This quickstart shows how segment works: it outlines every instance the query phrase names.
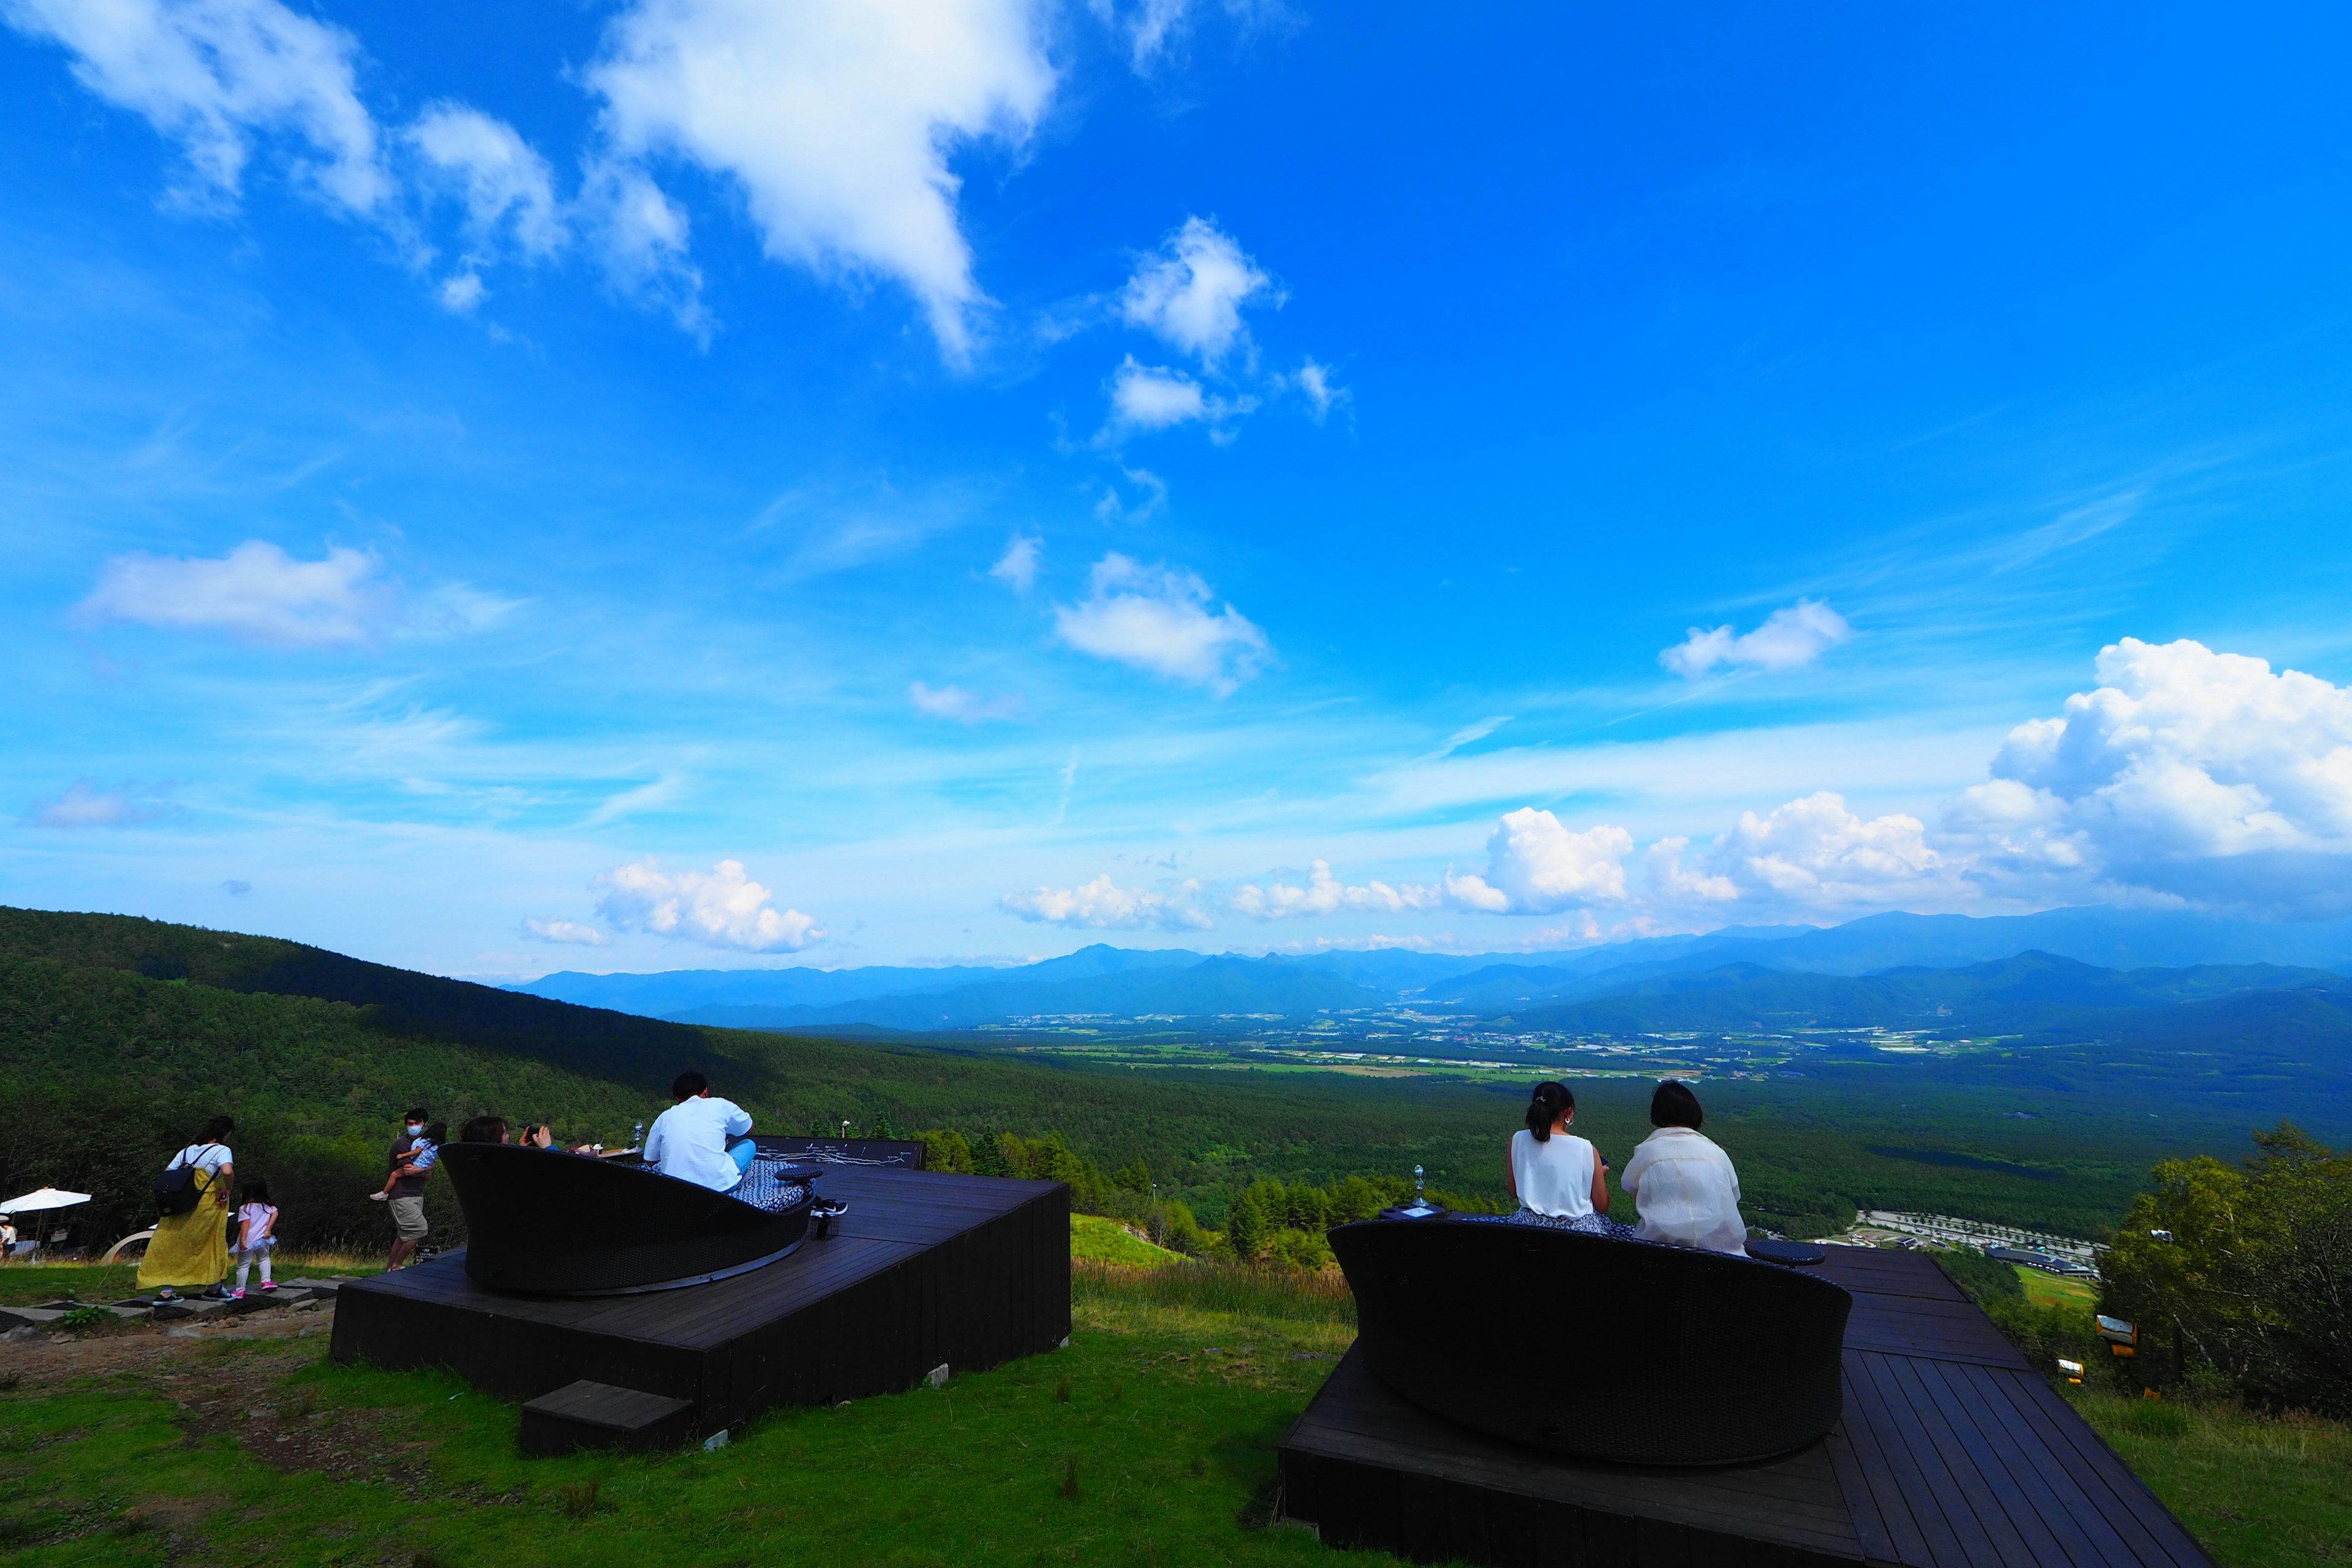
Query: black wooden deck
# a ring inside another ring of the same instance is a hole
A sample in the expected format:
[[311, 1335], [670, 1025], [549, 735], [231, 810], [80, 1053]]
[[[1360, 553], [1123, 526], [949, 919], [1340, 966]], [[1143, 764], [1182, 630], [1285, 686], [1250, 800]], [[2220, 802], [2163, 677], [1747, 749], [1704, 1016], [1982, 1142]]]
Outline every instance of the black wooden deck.
[[846, 1166], [827, 1168], [819, 1191], [851, 1205], [826, 1238], [810, 1238], [793, 1256], [740, 1277], [681, 1289], [601, 1299], [551, 1300], [491, 1294], [467, 1279], [461, 1253], [345, 1287], [340, 1296], [332, 1342], [333, 1357], [396, 1368], [446, 1364], [489, 1392], [531, 1400], [582, 1378], [693, 1402], [695, 1436], [708, 1436], [779, 1405], [828, 1404], [911, 1387], [941, 1363], [961, 1373], [1055, 1347], [1070, 1332], [1069, 1190], [1060, 1184]]
[[[1822, 1443], [1767, 1464], [1671, 1471], [1567, 1460], [1475, 1435], [1405, 1404], [1375, 1383], [1351, 1351], [1281, 1445], [1282, 1512], [1334, 1544], [1383, 1549], [1414, 1560], [1610, 1568], [1732, 1568], [1859, 1562], [1916, 1568], [2212, 1568], [2187, 1531], [1926, 1256], [1836, 1247], [1819, 1269], [1855, 1296], [1844, 1347], [1844, 1415]], [[1609, 1354], [1609, 1325], [1580, 1308], [1565, 1315], [1557, 1375], [1573, 1378], [1580, 1345]]]

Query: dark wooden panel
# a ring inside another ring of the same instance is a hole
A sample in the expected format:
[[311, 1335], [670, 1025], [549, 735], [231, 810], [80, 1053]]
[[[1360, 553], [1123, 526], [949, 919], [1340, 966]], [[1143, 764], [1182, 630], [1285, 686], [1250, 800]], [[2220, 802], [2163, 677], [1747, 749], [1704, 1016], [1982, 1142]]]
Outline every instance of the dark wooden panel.
[[909, 1387], [943, 1362], [955, 1371], [981, 1370], [1055, 1346], [1069, 1333], [1068, 1191], [1059, 1184], [998, 1180], [860, 1167], [833, 1167], [824, 1189], [853, 1205], [842, 1230], [754, 1273], [686, 1289], [601, 1299], [531, 1299], [492, 1295], [465, 1278], [460, 1254], [350, 1288], [338, 1310], [333, 1353], [391, 1366], [446, 1364], [493, 1392], [529, 1399], [582, 1378], [694, 1401], [698, 1435], [739, 1423], [776, 1404], [829, 1403]]

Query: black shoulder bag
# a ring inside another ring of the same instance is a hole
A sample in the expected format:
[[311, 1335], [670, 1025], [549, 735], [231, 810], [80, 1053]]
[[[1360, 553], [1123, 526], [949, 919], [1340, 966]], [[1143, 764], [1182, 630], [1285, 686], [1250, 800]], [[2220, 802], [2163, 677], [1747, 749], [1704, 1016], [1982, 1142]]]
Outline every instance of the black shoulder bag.
[[[169, 1217], [187, 1214], [194, 1209], [205, 1189], [196, 1183], [197, 1168], [194, 1161], [184, 1162], [186, 1150], [167, 1169], [154, 1179], [151, 1189], [159, 1215]], [[204, 1152], [218, 1145], [206, 1143], [198, 1150], [199, 1160]]]

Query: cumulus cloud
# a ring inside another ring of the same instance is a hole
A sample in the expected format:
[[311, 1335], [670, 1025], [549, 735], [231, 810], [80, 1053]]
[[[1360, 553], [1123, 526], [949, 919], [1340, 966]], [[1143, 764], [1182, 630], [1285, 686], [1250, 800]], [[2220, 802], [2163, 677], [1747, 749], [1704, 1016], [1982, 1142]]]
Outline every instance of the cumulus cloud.
[[1127, 324], [1150, 331], [1213, 368], [1247, 337], [1241, 309], [1255, 300], [1279, 306], [1283, 299], [1270, 277], [1232, 238], [1208, 221], [1192, 216], [1165, 238], [1160, 247], [1140, 262], [1125, 285], [1118, 306]]
[[1775, 671], [1805, 666], [1853, 635], [1847, 622], [1823, 602], [1801, 598], [1794, 605], [1775, 610], [1759, 627], [1739, 636], [1729, 624], [1711, 630], [1691, 627], [1685, 641], [1661, 652], [1658, 658], [1666, 668], [1693, 680], [1721, 666]]
[[58, 797], [35, 804], [27, 817], [36, 826], [66, 830], [134, 826], [163, 820], [174, 814], [166, 797], [173, 785], [131, 784], [107, 789], [89, 778], [76, 779]]
[[1015, 534], [1008, 542], [1003, 554], [990, 570], [991, 575], [1005, 583], [1017, 592], [1026, 594], [1034, 585], [1040, 569], [1042, 541], [1034, 536]]
[[1958, 868], [1927, 843], [1925, 825], [1916, 817], [1895, 813], [1866, 820], [1850, 810], [1841, 795], [1825, 790], [1782, 805], [1763, 816], [1744, 811], [1737, 826], [1715, 840], [1704, 858], [1705, 871], [1684, 884], [1684, 890], [1709, 900], [1734, 897], [1760, 905], [1822, 909], [1922, 901], [1948, 902], [1960, 890], [1953, 876]]
[[1632, 836], [1623, 828], [1603, 823], [1580, 833], [1570, 830], [1550, 811], [1527, 807], [1503, 815], [1488, 840], [1486, 874], [1446, 872], [1444, 886], [1448, 901], [1461, 908], [1495, 913], [1549, 914], [1595, 902], [1621, 902], [1627, 897], [1622, 860], [1634, 848]]
[[1223, 698], [1258, 671], [1272, 653], [1265, 634], [1228, 604], [1213, 609], [1210, 586], [1193, 573], [1142, 563], [1118, 552], [1109, 552], [1090, 570], [1087, 596], [1078, 604], [1055, 605], [1055, 630], [1063, 641], [1077, 650], [1203, 687]]
[[1246, 882], [1234, 889], [1228, 900], [1234, 911], [1261, 921], [1320, 916], [1346, 910], [1392, 912], [1436, 908], [1444, 901], [1441, 889], [1410, 882], [1399, 888], [1373, 879], [1363, 885], [1348, 885], [1335, 876], [1328, 860], [1313, 859], [1303, 884], [1273, 879], [1264, 886]]
[[396, 614], [396, 597], [381, 574], [382, 561], [373, 552], [335, 546], [320, 561], [298, 561], [274, 543], [249, 540], [220, 558], [159, 557], [138, 552], [109, 559], [95, 590], [78, 606], [77, 616], [85, 622], [124, 621], [178, 630], [221, 632], [257, 643], [287, 647], [326, 647], [370, 642], [388, 628]]
[[2126, 638], [2097, 656], [2097, 689], [2068, 698], [2060, 715], [2019, 725], [1992, 762], [1991, 779], [1965, 792], [1946, 814], [1946, 827], [1974, 847], [1979, 877], [1990, 885], [2089, 885], [2287, 915], [2339, 914], [2352, 906], [2352, 689], [2187, 640], [2158, 646]]
[[909, 700], [918, 711], [928, 716], [943, 719], [968, 725], [1017, 718], [1023, 708], [1018, 695], [981, 696], [954, 684], [934, 689], [919, 680], [909, 686]]
[[596, 876], [591, 888], [599, 893], [597, 913], [614, 929], [684, 939], [715, 948], [758, 952], [801, 951], [827, 935], [814, 918], [793, 909], [774, 909], [772, 890], [749, 879], [743, 863], [730, 859], [719, 861], [709, 872], [667, 873], [650, 858]]
[[600, 947], [609, 945], [611, 939], [598, 928], [568, 920], [528, 918], [521, 922], [520, 934], [530, 940], [555, 944]]
[[782, 6], [755, 0], [635, 0], [613, 22], [585, 80], [604, 100], [604, 126], [618, 162], [633, 166], [671, 153], [738, 184], [772, 258], [825, 272], [882, 275], [904, 283], [922, 306], [943, 353], [952, 361], [970, 354], [973, 314], [984, 302], [954, 207], [961, 184], [947, 161], [957, 143], [992, 138], [1020, 144], [1045, 109], [1056, 80], [1044, 47], [1047, 14], [1040, 0], [807, 0]]
[[357, 95], [354, 66], [358, 45], [349, 33], [267, 0], [0, 0], [0, 15], [21, 32], [56, 41], [71, 53], [73, 72], [87, 89], [109, 102], [143, 117], [163, 136], [177, 143], [188, 164], [184, 196], [198, 203], [235, 201], [257, 139], [285, 138], [302, 149], [290, 161], [296, 179], [334, 206], [355, 216], [373, 216], [386, 206], [394, 190], [382, 162], [376, 123]]
[[1210, 928], [1213, 922], [1199, 907], [1200, 883], [1188, 879], [1164, 890], [1118, 888], [1108, 872], [1081, 886], [1061, 889], [1041, 886], [1027, 893], [1007, 893], [997, 901], [1001, 909], [1026, 921], [1081, 929], [1111, 930], [1198, 930]]

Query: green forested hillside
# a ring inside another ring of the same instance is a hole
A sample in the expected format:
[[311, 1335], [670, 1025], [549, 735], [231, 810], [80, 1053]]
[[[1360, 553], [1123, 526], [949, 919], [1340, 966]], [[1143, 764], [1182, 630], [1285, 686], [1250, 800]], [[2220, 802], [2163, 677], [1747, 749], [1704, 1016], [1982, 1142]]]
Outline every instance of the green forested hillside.
[[[772, 1130], [856, 1122], [1063, 1136], [1105, 1171], [1143, 1161], [1162, 1188], [1220, 1226], [1229, 1194], [1260, 1178], [1327, 1182], [1346, 1174], [1399, 1176], [1423, 1163], [1433, 1184], [1499, 1196], [1504, 1142], [1518, 1122], [1519, 1089], [1415, 1079], [1049, 1067], [998, 1055], [687, 1027], [366, 964], [295, 944], [120, 918], [0, 910], [0, 1194], [48, 1183], [100, 1193], [90, 1228], [132, 1228], [151, 1174], [205, 1114], [236, 1114], [240, 1170], [270, 1177], [296, 1239], [382, 1238], [382, 1210], [364, 1202], [400, 1109], [420, 1100], [453, 1121], [483, 1110], [553, 1122], [567, 1138], [618, 1142], [667, 1102], [661, 1089], [681, 1066], [699, 1065]], [[2102, 1116], [2095, 1103], [2019, 1118], [2016, 1094], [1916, 1084], [1884, 1074], [1853, 1084], [1709, 1081], [1710, 1128], [1740, 1164], [1750, 1218], [1788, 1228], [1817, 1229], [1864, 1205], [1966, 1213], [2087, 1235], [2114, 1221], [2157, 1157], [2204, 1149], [2234, 1153], [2242, 1130]], [[1580, 1081], [1580, 1128], [1620, 1166], [1645, 1131], [1645, 1080]]]

